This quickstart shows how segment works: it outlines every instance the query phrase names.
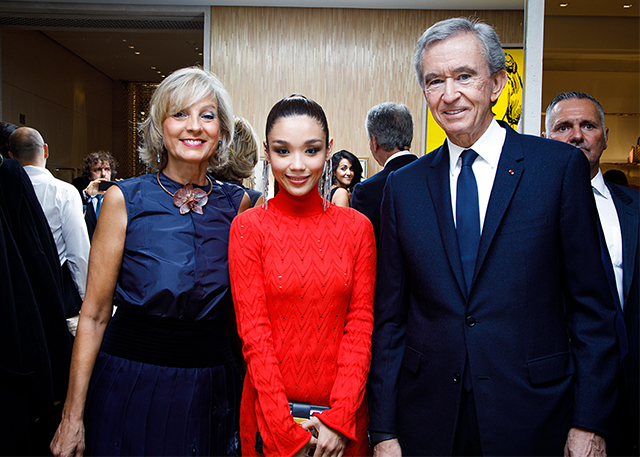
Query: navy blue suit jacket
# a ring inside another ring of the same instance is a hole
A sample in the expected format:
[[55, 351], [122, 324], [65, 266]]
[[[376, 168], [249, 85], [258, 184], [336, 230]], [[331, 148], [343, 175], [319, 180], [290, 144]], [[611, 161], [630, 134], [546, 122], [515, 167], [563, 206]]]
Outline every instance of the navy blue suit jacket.
[[446, 145], [389, 175], [383, 197], [371, 370], [369, 379], [370, 431], [397, 433], [404, 455], [451, 455], [462, 388], [462, 375], [468, 358], [484, 455], [561, 455], [569, 427], [579, 426], [607, 435], [616, 394], [615, 380], [619, 356], [614, 322], [615, 310], [601, 259], [596, 209], [590, 184], [588, 163], [583, 153], [570, 145], [527, 135], [520, 135], [501, 122], [507, 133], [486, 213], [471, 290], [467, 296], [451, 207], [448, 149]]
[[621, 229], [623, 248], [623, 296], [624, 304], [623, 308], [629, 346], [629, 352], [622, 363], [622, 367], [624, 379], [624, 387], [628, 391], [622, 398], [629, 402], [630, 408], [628, 416], [623, 415], [620, 420], [630, 423], [634, 436], [630, 437], [637, 447], [640, 410], [639, 412], [639, 391], [640, 387], [639, 370], [639, 358], [640, 342], [639, 338], [640, 306], [640, 274], [639, 219], [640, 198], [637, 190], [617, 185], [604, 180], [610, 191], [617, 211]]
[[369, 218], [374, 228], [376, 242], [379, 242], [380, 222], [380, 211], [384, 187], [388, 176], [392, 172], [418, 159], [415, 155], [410, 154], [397, 157], [387, 163], [384, 169], [354, 187], [351, 199], [351, 207], [359, 211]]

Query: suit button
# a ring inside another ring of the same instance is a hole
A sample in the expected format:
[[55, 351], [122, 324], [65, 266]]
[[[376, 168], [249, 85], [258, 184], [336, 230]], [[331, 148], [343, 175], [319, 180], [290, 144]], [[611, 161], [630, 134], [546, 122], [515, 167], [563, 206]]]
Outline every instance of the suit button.
[[476, 323], [476, 319], [473, 317], [470, 316], [465, 319], [466, 323], [469, 327], [473, 327]]
[[458, 373], [454, 373], [453, 377], [453, 381], [456, 383], [459, 383], [461, 379], [461, 375]]

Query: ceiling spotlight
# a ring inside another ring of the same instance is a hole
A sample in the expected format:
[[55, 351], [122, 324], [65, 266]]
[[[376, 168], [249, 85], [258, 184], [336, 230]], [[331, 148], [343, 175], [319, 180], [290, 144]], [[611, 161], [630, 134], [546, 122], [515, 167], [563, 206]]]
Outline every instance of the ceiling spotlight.
[[128, 47], [129, 49], [133, 49], [136, 48], [132, 45], [129, 45]]
[[141, 111], [140, 113], [141, 115], [145, 115], [146, 114], [145, 111]]
[[161, 74], [161, 71], [157, 71], [158, 74]]
[[197, 54], [200, 56], [201, 56], [204, 54], [201, 52]]
[[137, 55], [140, 55], [142, 53], [139, 51], [135, 51], [136, 56]]
[[154, 70], [156, 70], [156, 66], [151, 66], [150, 68]]
[[623, 7], [624, 9], [628, 9], [632, 7], [632, 4], [624, 4]]
[[568, 6], [570, 4], [565, 2], [564, 3], [560, 3], [559, 6], [563, 8]]
[[161, 75], [162, 78], [165, 78], [165, 75]]

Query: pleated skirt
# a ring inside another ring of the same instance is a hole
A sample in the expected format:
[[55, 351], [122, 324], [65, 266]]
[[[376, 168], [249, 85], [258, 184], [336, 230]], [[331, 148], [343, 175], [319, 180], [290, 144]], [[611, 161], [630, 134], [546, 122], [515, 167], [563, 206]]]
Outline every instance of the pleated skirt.
[[204, 368], [178, 368], [153, 365], [129, 360], [100, 352], [97, 359], [89, 389], [85, 411], [85, 429], [86, 455], [103, 456], [127, 455], [182, 456], [231, 456], [236, 455], [238, 447], [237, 426], [240, 389], [239, 373], [234, 363]]

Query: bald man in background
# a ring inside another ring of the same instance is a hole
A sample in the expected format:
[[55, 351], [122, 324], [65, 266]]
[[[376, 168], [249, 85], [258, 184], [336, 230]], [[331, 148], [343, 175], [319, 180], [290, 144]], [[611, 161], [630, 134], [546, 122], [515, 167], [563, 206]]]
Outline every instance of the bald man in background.
[[76, 319], [85, 293], [90, 245], [82, 210], [82, 201], [76, 189], [70, 184], [56, 178], [45, 168], [49, 153], [48, 146], [38, 131], [28, 127], [20, 127], [12, 133], [9, 139], [9, 155], [19, 160], [31, 180], [37, 197], [48, 221], [56, 245], [63, 274], [63, 296], [66, 316], [72, 333], [74, 333]]
[[624, 323], [621, 329], [626, 333], [621, 339], [627, 339], [628, 351], [626, 355], [622, 354], [623, 342], [621, 348], [622, 358], [618, 375], [619, 394], [616, 409], [616, 435], [607, 442], [608, 455], [638, 455], [639, 429], [639, 336], [640, 255], [638, 235], [640, 197], [637, 190], [617, 185], [604, 180], [599, 164], [603, 152], [607, 147], [609, 129], [605, 127], [603, 109], [599, 102], [589, 94], [578, 92], [565, 92], [557, 95], [546, 110], [546, 131], [543, 136], [574, 145], [582, 150], [589, 161], [591, 173], [591, 181], [604, 241], [602, 249], [603, 262], [609, 262], [604, 267], [614, 274], [609, 274], [612, 293], [618, 302]]

